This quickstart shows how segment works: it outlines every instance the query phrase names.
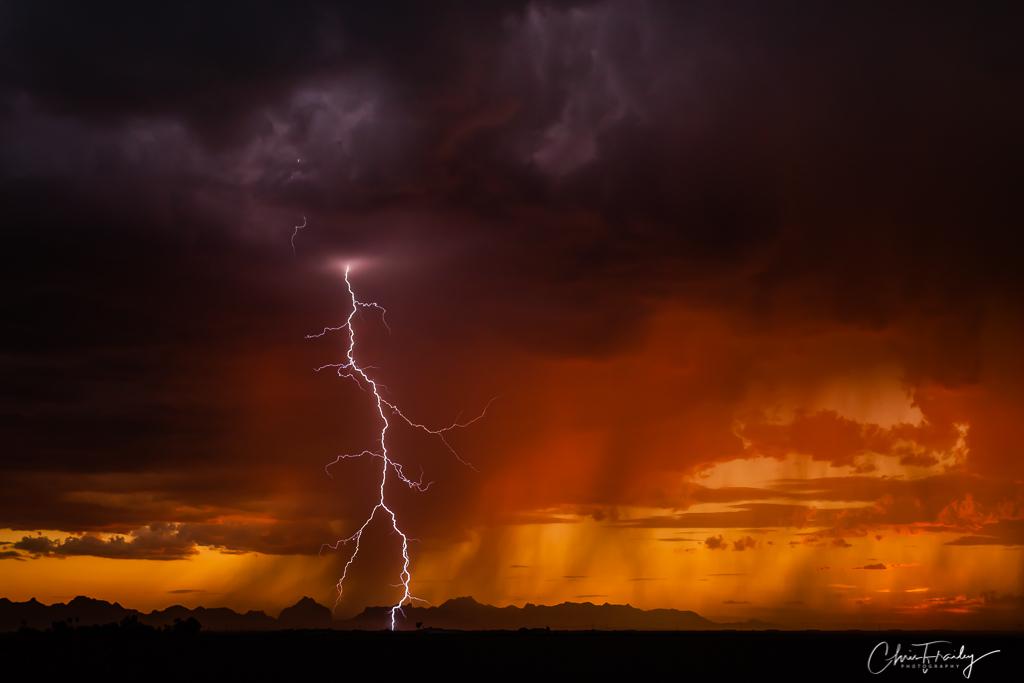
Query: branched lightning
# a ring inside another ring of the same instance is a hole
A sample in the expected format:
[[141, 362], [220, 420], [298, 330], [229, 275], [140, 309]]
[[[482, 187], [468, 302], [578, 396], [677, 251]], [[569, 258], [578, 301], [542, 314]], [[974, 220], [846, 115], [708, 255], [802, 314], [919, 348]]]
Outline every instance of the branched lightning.
[[413, 540], [400, 527], [396, 513], [385, 501], [385, 489], [390, 473], [411, 489], [421, 492], [427, 491], [433, 482], [424, 483], [422, 471], [418, 479], [413, 479], [406, 474], [402, 463], [394, 459], [387, 447], [387, 435], [391, 425], [388, 416], [397, 417], [409, 426], [431, 436], [437, 437], [459, 462], [473, 468], [470, 463], [461, 458], [446, 438], [448, 432], [471, 425], [485, 416], [493, 398], [477, 417], [466, 421], [457, 420], [445, 427], [433, 428], [414, 421], [407, 417], [396, 404], [384, 398], [381, 392], [385, 387], [366, 372], [373, 366], [360, 366], [355, 358], [356, 338], [354, 319], [359, 310], [371, 308], [380, 312], [383, 324], [387, 327], [386, 310], [379, 303], [358, 301], [349, 278], [349, 266], [346, 265], [344, 278], [351, 305], [350, 313], [341, 325], [324, 327], [320, 333], [306, 335], [307, 339], [321, 338], [333, 332], [347, 332], [348, 342], [343, 362], [326, 364], [314, 369], [317, 373], [332, 368], [339, 377], [351, 379], [362, 389], [371, 394], [381, 423], [378, 444], [373, 450], [367, 449], [357, 453], [339, 455], [325, 466], [325, 472], [331, 477], [331, 468], [344, 460], [366, 457], [378, 458], [381, 462], [381, 475], [378, 489], [379, 495], [376, 503], [358, 529], [352, 535], [322, 546], [337, 551], [342, 547], [351, 545], [353, 549], [336, 584], [338, 597], [335, 604], [341, 600], [346, 578], [359, 553], [363, 534], [378, 513], [384, 514], [390, 522], [393, 532], [401, 538], [402, 567], [399, 575], [400, 583], [395, 585], [402, 590], [400, 597], [390, 610], [390, 629], [396, 628], [396, 616], [405, 604], [418, 601], [426, 602], [414, 595], [411, 590], [412, 576], [410, 570], [409, 540]]

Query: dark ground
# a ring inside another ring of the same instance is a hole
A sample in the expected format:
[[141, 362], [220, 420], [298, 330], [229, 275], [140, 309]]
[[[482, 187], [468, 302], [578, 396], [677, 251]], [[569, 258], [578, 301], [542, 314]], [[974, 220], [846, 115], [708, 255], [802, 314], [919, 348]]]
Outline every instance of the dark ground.
[[360, 632], [320, 630], [231, 633], [197, 631], [181, 623], [177, 629], [158, 630], [132, 623], [99, 627], [61, 628], [0, 634], [0, 673], [25, 676], [6, 680], [65, 679], [102, 676], [116, 680], [301, 680], [346, 679], [373, 666], [390, 681], [406, 676], [419, 681], [426, 675], [490, 680], [511, 675], [576, 680], [581, 676], [616, 676], [630, 681], [653, 673], [671, 680], [735, 680], [738, 675], [782, 681], [806, 680], [939, 681], [966, 680], [960, 668], [928, 671], [890, 668], [875, 676], [867, 673], [867, 656], [879, 641], [908, 644], [946, 639], [978, 655], [997, 649], [1002, 651], [976, 663], [969, 681], [1020, 680], [1017, 659], [1024, 641], [1024, 633], [873, 632], [759, 631], [640, 632], [526, 631], [484, 632], [437, 631], [399, 632]]

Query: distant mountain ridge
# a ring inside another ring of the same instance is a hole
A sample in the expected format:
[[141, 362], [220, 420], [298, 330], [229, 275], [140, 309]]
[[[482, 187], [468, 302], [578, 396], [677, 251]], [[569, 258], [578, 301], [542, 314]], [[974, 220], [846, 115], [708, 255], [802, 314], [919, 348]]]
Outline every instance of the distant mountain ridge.
[[87, 626], [117, 623], [129, 618], [135, 618], [141, 623], [156, 627], [172, 626], [176, 620], [184, 621], [191, 617], [196, 619], [205, 629], [226, 631], [271, 630], [283, 628], [276, 619], [261, 611], [250, 611], [242, 614], [225, 607], [215, 608], [198, 607], [193, 609], [178, 605], [145, 613], [114, 603], [82, 596], [78, 596], [69, 602], [46, 605], [33, 598], [24, 602], [13, 602], [6, 598], [0, 598], [0, 631], [12, 631], [24, 627], [39, 629], [47, 628], [56, 622], [64, 622], [74, 626]]
[[[499, 607], [479, 603], [470, 596], [451, 599], [436, 607], [404, 607], [405, 618], [398, 624], [402, 629], [414, 628], [417, 623], [429, 628], [460, 629], [497, 629], [546, 628], [562, 630], [687, 630], [715, 628], [720, 626], [694, 612], [671, 609], [641, 610], [630, 605], [565, 602], [557, 605], [537, 605], [528, 603], [522, 607], [513, 606]], [[389, 623], [390, 608], [370, 607], [348, 622], [355, 628], [378, 628]]]
[[[34, 599], [18, 603], [0, 597], [0, 631], [10, 631], [25, 627], [39, 629], [47, 628], [56, 622], [65, 622], [75, 626], [103, 625], [133, 618], [148, 626], [163, 627], [194, 617], [208, 631], [260, 631], [290, 629], [324, 629], [375, 630], [387, 628], [390, 622], [390, 607], [369, 607], [351, 620], [333, 620], [329, 609], [306, 596], [275, 618], [262, 611], [236, 612], [229, 608], [189, 608], [178, 605], [146, 613], [112, 603], [79, 595], [69, 602], [46, 605]], [[405, 630], [420, 628], [475, 630], [504, 630], [526, 628], [549, 628], [559, 630], [699, 630], [729, 628], [763, 628], [770, 625], [761, 623], [722, 624], [711, 621], [692, 611], [669, 609], [644, 610], [627, 605], [565, 602], [557, 605], [534, 605], [498, 607], [479, 603], [471, 597], [452, 598], [439, 606], [403, 608], [405, 617], [398, 619], [398, 628]]]

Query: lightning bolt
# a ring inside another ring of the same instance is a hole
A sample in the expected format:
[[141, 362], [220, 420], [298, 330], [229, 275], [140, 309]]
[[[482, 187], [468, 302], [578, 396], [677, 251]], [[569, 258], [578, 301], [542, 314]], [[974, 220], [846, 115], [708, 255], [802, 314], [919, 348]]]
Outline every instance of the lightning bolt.
[[291, 247], [293, 252], [293, 256], [297, 256], [295, 244], [295, 239], [299, 232], [307, 226], [307, 219], [304, 214], [301, 224], [296, 224], [294, 227], [293, 233], [291, 237]]
[[386, 311], [379, 303], [359, 301], [349, 279], [350, 268], [346, 264], [344, 279], [351, 306], [345, 322], [339, 325], [326, 327], [319, 333], [306, 335], [306, 339], [317, 339], [336, 332], [346, 332], [348, 340], [344, 361], [322, 365], [314, 371], [334, 370], [338, 376], [353, 380], [359, 387], [371, 395], [381, 424], [378, 442], [374, 449], [367, 449], [357, 453], [341, 454], [325, 466], [325, 472], [331, 477], [331, 468], [344, 460], [368, 457], [379, 459], [381, 467], [377, 501], [361, 525], [352, 535], [321, 547], [321, 552], [327, 547], [337, 552], [342, 546], [351, 546], [353, 549], [336, 584], [337, 594], [336, 607], [342, 598], [345, 582], [350, 569], [358, 557], [363, 534], [376, 516], [381, 513], [390, 522], [392, 531], [401, 538], [402, 567], [399, 575], [401, 594], [397, 601], [390, 609], [390, 629], [396, 629], [396, 616], [408, 602], [428, 602], [412, 594], [409, 546], [410, 538], [402, 529], [395, 511], [387, 504], [385, 495], [389, 474], [411, 489], [421, 492], [427, 491], [433, 482], [424, 483], [422, 471], [418, 479], [413, 479], [406, 474], [402, 463], [396, 460], [388, 450], [387, 437], [391, 424], [389, 416], [402, 421], [412, 428], [439, 439], [458, 461], [474, 469], [472, 465], [461, 458], [446, 438], [448, 432], [468, 426], [483, 418], [494, 399], [488, 402], [480, 414], [468, 421], [456, 420], [448, 426], [433, 428], [414, 421], [407, 417], [397, 405], [384, 398], [381, 391], [385, 386], [366, 372], [373, 366], [360, 366], [355, 357], [356, 337], [354, 318], [361, 309], [376, 309], [387, 328]]

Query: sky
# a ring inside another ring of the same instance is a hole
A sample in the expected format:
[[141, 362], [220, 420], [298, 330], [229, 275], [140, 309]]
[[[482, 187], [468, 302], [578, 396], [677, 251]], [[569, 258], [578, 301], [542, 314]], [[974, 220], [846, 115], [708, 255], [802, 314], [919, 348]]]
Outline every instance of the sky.
[[[1021, 626], [1024, 603], [1024, 272], [1020, 267], [1021, 50], [1014, 26], [991, 5], [624, 2], [216, 4], [0, 3], [0, 203], [4, 218], [4, 336], [0, 364], [0, 586], [5, 597], [55, 602], [83, 593], [145, 610], [178, 603], [275, 611], [307, 594], [329, 605], [347, 553], [322, 548], [355, 532], [376, 501], [380, 460], [352, 458], [324, 471], [336, 455], [372, 449], [380, 424], [369, 395], [350, 381], [312, 370], [344, 356], [344, 334], [305, 339], [349, 316], [344, 266], [360, 299], [385, 306], [356, 315], [357, 358], [412, 420], [437, 427], [487, 414], [448, 435], [458, 459], [439, 440], [398, 423], [387, 445], [409, 474], [434, 483], [424, 494], [390, 480], [387, 497], [409, 536], [413, 593], [434, 603], [464, 594], [497, 605], [586, 601], [691, 609], [711, 618], [806, 626]], [[398, 538], [379, 517], [365, 535], [336, 615], [394, 602], [400, 566]]]

